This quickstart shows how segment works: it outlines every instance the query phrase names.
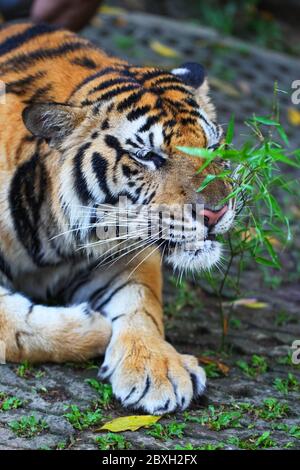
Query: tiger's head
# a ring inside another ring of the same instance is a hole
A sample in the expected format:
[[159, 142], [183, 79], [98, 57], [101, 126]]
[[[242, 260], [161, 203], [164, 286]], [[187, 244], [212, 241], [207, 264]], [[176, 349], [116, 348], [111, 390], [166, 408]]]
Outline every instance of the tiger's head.
[[[221, 253], [221, 245], [214, 237], [229, 230], [234, 221], [235, 209], [232, 199], [224, 205], [224, 200], [232, 188], [223, 178], [216, 178], [200, 192], [196, 192], [207, 174], [217, 174], [224, 170], [227, 162], [215, 160], [199, 173], [204, 160], [183, 153], [179, 147], [192, 147], [216, 149], [222, 141], [222, 131], [215, 121], [215, 110], [208, 96], [208, 87], [202, 65], [189, 62], [169, 72], [155, 68], [132, 67], [120, 62], [94, 73], [76, 86], [67, 103], [39, 103], [31, 105], [24, 110], [23, 119], [26, 126], [36, 136], [44, 139], [61, 155], [60, 179], [60, 199], [74, 227], [83, 225], [81, 207], [94, 208], [98, 205], [115, 208], [121, 196], [126, 196], [130, 204], [151, 207], [187, 207], [185, 214], [185, 227], [182, 231], [182, 219], [175, 220], [173, 215], [169, 216], [170, 225], [166, 236], [160, 225], [155, 245], [162, 247], [168, 261], [175, 267], [196, 270], [209, 268], [219, 260]], [[87, 214], [91, 221], [91, 211]], [[135, 238], [140, 238], [137, 231]]]

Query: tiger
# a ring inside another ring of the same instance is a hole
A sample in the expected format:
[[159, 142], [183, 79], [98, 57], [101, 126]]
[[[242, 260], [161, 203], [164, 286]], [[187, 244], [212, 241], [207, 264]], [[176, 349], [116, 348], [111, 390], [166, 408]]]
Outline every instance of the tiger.
[[[228, 163], [219, 158], [209, 161], [184, 151], [184, 147], [217, 150], [224, 140], [222, 127], [216, 122], [216, 112], [211, 100], [206, 72], [201, 64], [189, 62], [171, 70], [150, 66], [133, 65], [108, 55], [88, 40], [72, 32], [47, 25], [25, 21], [4, 24], [0, 30], [0, 77], [2, 90], [0, 112], [0, 339], [6, 362], [59, 363], [86, 361], [103, 356], [98, 378], [111, 384], [114, 395], [124, 406], [156, 415], [187, 409], [193, 398], [203, 394], [206, 387], [206, 374], [194, 356], [178, 352], [164, 337], [162, 279], [162, 262], [178, 270], [196, 272], [213, 267], [222, 257], [222, 246], [217, 235], [226, 233], [233, 225], [236, 213], [231, 184], [227, 179], [217, 177], [197, 192], [207, 175], [220, 175]], [[185, 233], [173, 219], [165, 238], [160, 227], [155, 237], [140, 237], [148, 222], [140, 211], [132, 221], [142, 219], [138, 229], [122, 234], [123, 217], [136, 207], [149, 209], [163, 206], [190, 207], [185, 219], [187, 226], [194, 228]], [[117, 220], [117, 230], [112, 238], [106, 229]], [[122, 212], [118, 204], [121, 197], [128, 201]]]

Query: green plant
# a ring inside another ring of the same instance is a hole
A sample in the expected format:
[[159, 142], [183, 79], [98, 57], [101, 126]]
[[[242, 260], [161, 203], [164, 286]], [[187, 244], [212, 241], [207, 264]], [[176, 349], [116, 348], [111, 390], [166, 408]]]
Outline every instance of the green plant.
[[241, 410], [236, 408], [226, 408], [222, 406], [219, 409], [212, 405], [210, 405], [207, 410], [201, 413], [200, 416], [192, 416], [188, 413], [184, 413], [184, 419], [187, 421], [196, 423], [202, 425], [206, 425], [211, 429], [216, 431], [220, 431], [224, 429], [231, 428], [237, 428], [241, 427], [240, 420], [243, 414]]
[[[176, 296], [174, 300], [166, 305], [165, 310], [166, 315], [172, 317], [178, 315], [183, 309], [187, 307], [196, 308], [200, 308], [202, 304], [200, 299], [197, 297], [197, 293], [191, 290], [189, 283], [185, 281], [181, 281], [180, 285], [180, 289], [176, 289]], [[178, 281], [175, 277], [171, 276], [169, 281], [177, 288]]]
[[244, 374], [250, 377], [255, 377], [266, 372], [268, 368], [268, 365], [266, 360], [263, 356], [253, 355], [251, 359], [250, 364], [243, 360], [237, 360], [236, 365], [242, 370]]
[[15, 420], [8, 423], [9, 426], [14, 433], [21, 437], [29, 438], [35, 436], [48, 429], [48, 425], [45, 420], [36, 418], [33, 414], [30, 416], [24, 416], [18, 420]]
[[[300, 169], [300, 149], [292, 151], [288, 150], [288, 138], [283, 127], [280, 123], [277, 99], [277, 87], [275, 83], [273, 110], [270, 116], [254, 116], [245, 122], [252, 134], [247, 142], [239, 149], [235, 148], [232, 144], [234, 133], [234, 117], [230, 121], [224, 143], [216, 150], [186, 147], [179, 147], [180, 150], [195, 157], [199, 157], [203, 162], [198, 171], [199, 174], [217, 159], [232, 161], [235, 165], [235, 171], [225, 168], [219, 173], [212, 173], [205, 176], [198, 190], [200, 192], [210, 184], [218, 179], [226, 181], [232, 188], [232, 193], [219, 203], [228, 203], [233, 199], [238, 215], [244, 207], [243, 216], [236, 219], [235, 230], [219, 238], [227, 245], [228, 253], [223, 260], [223, 272], [205, 273], [204, 281], [217, 296], [219, 300], [221, 325], [222, 329], [222, 347], [224, 347], [231, 315], [235, 306], [234, 300], [241, 296], [241, 277], [247, 266], [254, 261], [257, 265], [265, 269], [281, 269], [280, 253], [292, 240], [290, 225], [283, 206], [280, 202], [278, 194], [286, 191], [290, 193], [293, 182], [283, 177], [280, 165], [284, 164], [294, 168]], [[230, 304], [223, 302], [224, 295], [233, 300]]]
[[92, 410], [88, 409], [83, 411], [80, 410], [77, 405], [71, 405], [69, 408], [69, 412], [64, 414], [64, 416], [74, 428], [81, 431], [82, 430], [98, 424], [103, 418], [102, 413], [100, 409]]
[[275, 379], [273, 384], [276, 389], [280, 392], [284, 394], [288, 394], [290, 392], [299, 392], [300, 390], [300, 384], [298, 380], [292, 373], [288, 373], [288, 375], [286, 379], [276, 378]]
[[270, 431], [265, 431], [262, 435], [258, 436], [249, 436], [248, 438], [242, 439], [235, 436], [228, 439], [227, 443], [233, 445], [241, 449], [246, 450], [250, 450], [267, 449], [276, 446], [276, 442], [270, 438], [271, 434]]
[[106, 434], [102, 436], [96, 436], [95, 440], [98, 446], [99, 450], [121, 450], [130, 449], [131, 445], [122, 435], [109, 432], [109, 433]]
[[33, 378], [33, 377], [38, 379], [39, 378], [43, 377], [45, 374], [45, 372], [39, 369], [35, 370], [33, 366], [26, 360], [27, 361], [22, 362], [17, 368], [15, 372], [21, 378], [28, 379]]
[[97, 401], [99, 404], [106, 408], [109, 406], [113, 398], [113, 394], [111, 385], [102, 383], [95, 379], [86, 379], [86, 382], [98, 393], [99, 397]]
[[255, 410], [255, 412], [256, 416], [267, 421], [269, 421], [279, 419], [286, 417], [289, 413], [289, 406], [285, 403], [280, 403], [277, 399], [273, 398], [268, 398], [263, 401], [263, 406]]
[[207, 450], [211, 451], [216, 450], [222, 450], [224, 447], [224, 443], [207, 443], [203, 444], [200, 446], [194, 446], [190, 443], [189, 443], [184, 446], [176, 445], [174, 448], [174, 450]]
[[16, 409], [22, 407], [23, 403], [20, 399], [14, 396], [10, 396], [3, 392], [0, 392], [0, 411], [7, 411], [12, 409]]
[[290, 351], [287, 355], [279, 357], [277, 360], [277, 363], [281, 365], [285, 365], [291, 367], [295, 369], [300, 369], [300, 364], [294, 364], [292, 360], [292, 355]]
[[213, 363], [205, 365], [204, 364], [204, 368], [206, 373], [207, 378], [218, 378], [224, 376], [218, 367], [217, 364]]
[[155, 439], [165, 440], [177, 438], [182, 438], [184, 433], [184, 430], [186, 426], [184, 423], [174, 423], [176, 422], [165, 425], [163, 425], [159, 423], [154, 424], [151, 429], [152, 430], [147, 431], [147, 434], [151, 436], [157, 438]]

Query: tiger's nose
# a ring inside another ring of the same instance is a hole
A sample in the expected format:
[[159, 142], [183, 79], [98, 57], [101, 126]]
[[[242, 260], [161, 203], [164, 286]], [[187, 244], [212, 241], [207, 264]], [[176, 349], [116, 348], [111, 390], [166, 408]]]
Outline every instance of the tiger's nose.
[[228, 205], [224, 205], [221, 209], [217, 210], [212, 210], [204, 208], [201, 212], [200, 210], [200, 215], [203, 216], [205, 226], [210, 227], [216, 225], [221, 218], [228, 210]]

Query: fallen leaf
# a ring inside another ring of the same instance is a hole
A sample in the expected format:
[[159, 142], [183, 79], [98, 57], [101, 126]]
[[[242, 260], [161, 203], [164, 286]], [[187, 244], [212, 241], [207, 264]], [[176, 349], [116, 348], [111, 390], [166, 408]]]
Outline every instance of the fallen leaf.
[[209, 80], [210, 85], [211, 85], [215, 88], [221, 91], [225, 94], [229, 96], [236, 97], [240, 97], [241, 93], [233, 86], [227, 82], [223, 81], [220, 79], [216, 77], [210, 77]]
[[270, 244], [274, 247], [281, 248], [282, 246], [282, 244], [276, 237], [270, 236], [265, 237], [267, 238]]
[[208, 365], [211, 364], [215, 364], [218, 368], [224, 375], [228, 375], [228, 374], [230, 370], [229, 366], [217, 360], [210, 358], [206, 356], [199, 356], [198, 359], [200, 363]]
[[161, 56], [169, 58], [176, 58], [180, 57], [180, 53], [176, 50], [165, 45], [158, 41], [152, 41], [150, 44], [150, 48], [155, 52]]
[[234, 307], [241, 306], [254, 309], [258, 309], [267, 308], [268, 304], [264, 302], [260, 302], [256, 300], [258, 299], [252, 298], [244, 298], [242, 299], [238, 299], [234, 301], [230, 302], [225, 302], [224, 301], [223, 306], [227, 306]]
[[106, 431], [105, 430], [112, 432], [121, 432], [129, 430], [130, 431], [135, 431], [143, 427], [147, 428], [151, 426], [160, 420], [161, 416], [143, 415], [136, 416], [129, 416], [117, 418], [106, 423], [100, 428], [94, 432]]
[[121, 15], [126, 13], [126, 10], [122, 8], [118, 7], [113, 7], [105, 5], [104, 5], [99, 8], [99, 12], [103, 14], [112, 15]]
[[295, 108], [289, 107], [287, 113], [288, 111], [288, 121], [294, 126], [300, 126], [300, 111], [299, 111]]

